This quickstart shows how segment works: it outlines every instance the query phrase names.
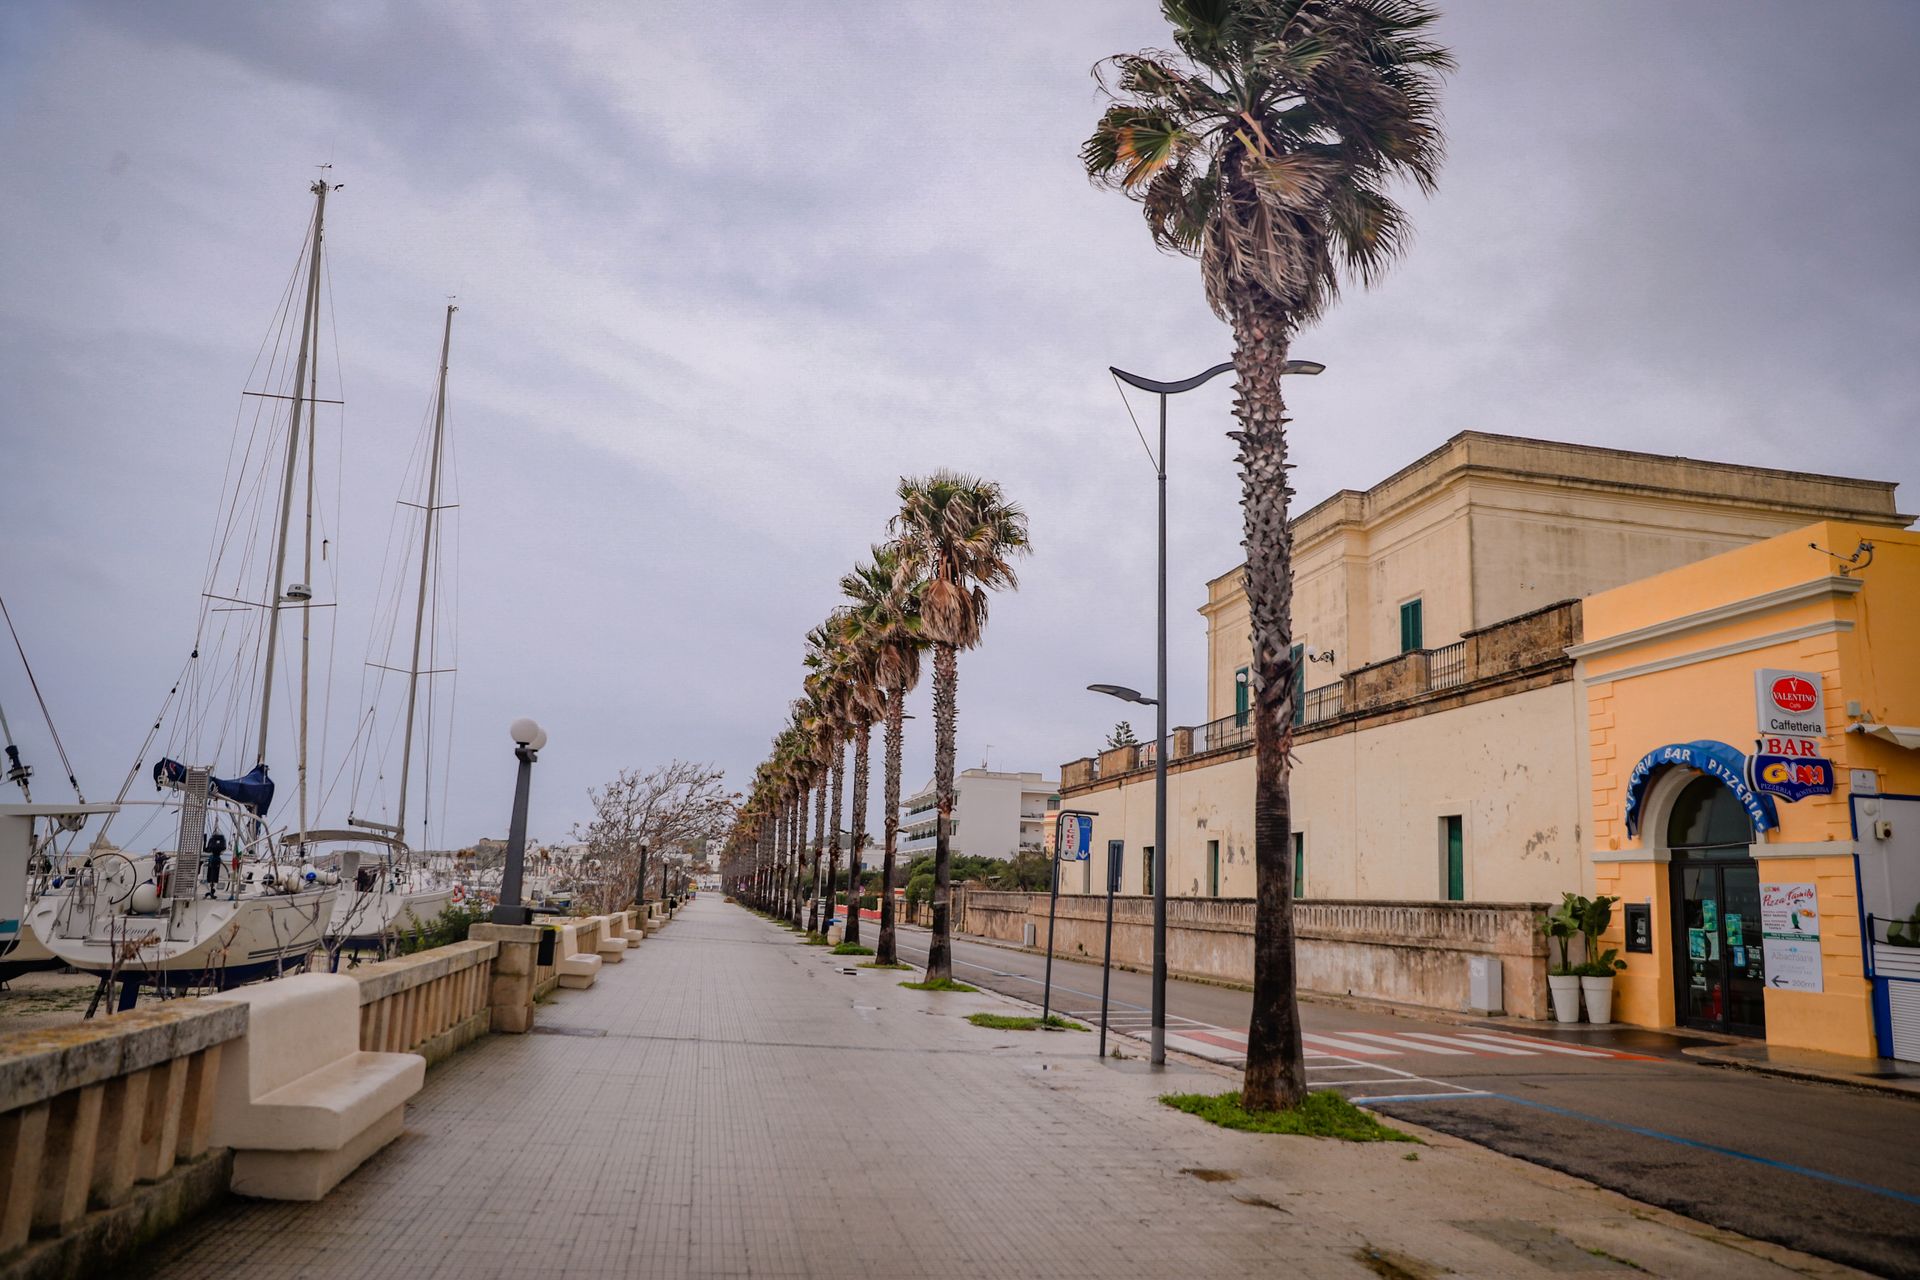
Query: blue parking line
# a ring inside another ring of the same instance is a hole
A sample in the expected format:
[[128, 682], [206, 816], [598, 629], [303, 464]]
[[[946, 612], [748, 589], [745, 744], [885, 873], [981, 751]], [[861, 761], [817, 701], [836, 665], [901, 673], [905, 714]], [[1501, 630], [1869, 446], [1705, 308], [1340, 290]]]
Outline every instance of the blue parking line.
[[[1538, 1101], [1495, 1092], [1486, 1092], [1475, 1096], [1489, 1097], [1588, 1122], [1796, 1174], [1832, 1184], [1881, 1196], [1920, 1207], [1920, 1196], [1770, 1158], [1637, 1125], [1596, 1116]], [[1443, 1100], [1471, 1095], [1428, 1094], [1389, 1098], [1370, 1098], [1356, 1101], [1357, 1106], [1388, 1101]]]

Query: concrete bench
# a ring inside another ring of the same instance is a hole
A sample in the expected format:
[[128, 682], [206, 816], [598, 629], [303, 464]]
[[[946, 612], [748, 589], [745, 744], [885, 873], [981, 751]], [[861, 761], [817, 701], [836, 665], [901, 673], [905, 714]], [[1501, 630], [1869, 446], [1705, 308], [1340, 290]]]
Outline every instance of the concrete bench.
[[559, 926], [555, 955], [558, 985], [571, 989], [589, 989], [596, 980], [603, 961], [598, 953], [583, 950], [580, 944], [580, 928], [574, 924]]
[[605, 916], [605, 927], [596, 946], [597, 953], [604, 962], [610, 964], [623, 962], [629, 944], [625, 937], [616, 932], [616, 922], [620, 916]]
[[417, 1054], [360, 1051], [360, 986], [353, 977], [334, 974], [300, 974], [207, 997], [210, 1002], [246, 1005], [249, 1011], [246, 1036], [228, 1045], [216, 1085], [210, 1141], [235, 1150], [231, 1190], [240, 1195], [279, 1200], [316, 1201], [403, 1130], [405, 1102], [424, 1086], [425, 1059]]

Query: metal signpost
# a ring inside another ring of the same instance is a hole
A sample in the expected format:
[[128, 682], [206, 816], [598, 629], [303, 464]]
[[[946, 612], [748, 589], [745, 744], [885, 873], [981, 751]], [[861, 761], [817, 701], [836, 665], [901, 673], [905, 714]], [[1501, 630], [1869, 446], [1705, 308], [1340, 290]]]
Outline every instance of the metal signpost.
[[1043, 1026], [1050, 1017], [1051, 974], [1053, 962], [1055, 927], [1058, 892], [1059, 866], [1062, 861], [1083, 862], [1089, 858], [1093, 814], [1079, 811], [1062, 810], [1057, 820], [1055, 854], [1051, 862], [1049, 916], [1043, 997]]
[[1124, 840], [1109, 840], [1108, 845], [1106, 910], [1099, 1041], [1098, 1056], [1104, 1061], [1106, 1057], [1106, 1039], [1107, 1035], [1111, 963], [1111, 942], [1113, 923], [1114, 899], [1118, 889], [1123, 865]]

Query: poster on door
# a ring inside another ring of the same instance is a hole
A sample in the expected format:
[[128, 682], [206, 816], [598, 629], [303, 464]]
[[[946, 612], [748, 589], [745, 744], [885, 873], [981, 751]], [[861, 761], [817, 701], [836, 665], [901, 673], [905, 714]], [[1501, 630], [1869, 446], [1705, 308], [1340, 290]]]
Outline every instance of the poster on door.
[[1823, 990], [1819, 920], [1816, 886], [1810, 883], [1761, 884], [1760, 925], [1766, 986], [1770, 989], [1819, 992]]

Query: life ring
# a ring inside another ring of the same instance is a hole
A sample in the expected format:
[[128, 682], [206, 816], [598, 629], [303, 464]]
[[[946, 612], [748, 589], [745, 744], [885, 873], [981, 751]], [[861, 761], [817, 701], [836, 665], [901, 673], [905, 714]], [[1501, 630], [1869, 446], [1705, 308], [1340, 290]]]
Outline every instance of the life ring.
[[456, 885], [453, 890], [452, 895], [452, 901], [457, 904], [465, 901], [466, 893], [464, 886], [460, 885]]

